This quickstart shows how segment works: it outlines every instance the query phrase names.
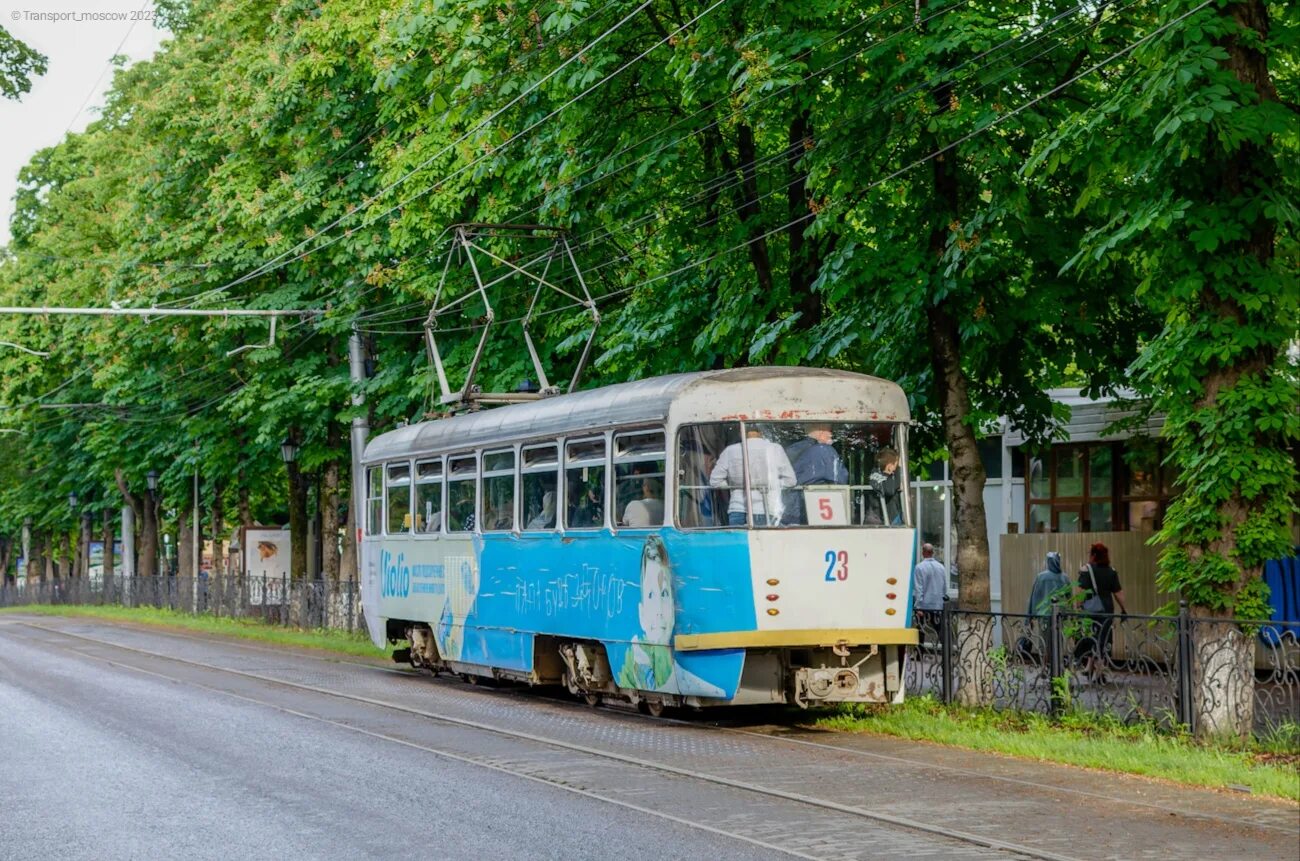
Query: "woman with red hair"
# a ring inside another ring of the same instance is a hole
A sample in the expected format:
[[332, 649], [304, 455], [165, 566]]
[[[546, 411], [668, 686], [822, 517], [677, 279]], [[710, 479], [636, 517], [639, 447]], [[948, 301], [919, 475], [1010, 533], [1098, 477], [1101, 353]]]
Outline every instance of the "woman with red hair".
[[1111, 653], [1111, 631], [1115, 609], [1117, 603], [1123, 615], [1127, 615], [1122, 589], [1117, 572], [1111, 567], [1108, 547], [1099, 542], [1090, 546], [1089, 563], [1081, 568], [1078, 582], [1084, 598], [1084, 610], [1088, 612], [1093, 643], [1086, 653], [1085, 670], [1091, 679], [1104, 683], [1103, 667], [1109, 662]]

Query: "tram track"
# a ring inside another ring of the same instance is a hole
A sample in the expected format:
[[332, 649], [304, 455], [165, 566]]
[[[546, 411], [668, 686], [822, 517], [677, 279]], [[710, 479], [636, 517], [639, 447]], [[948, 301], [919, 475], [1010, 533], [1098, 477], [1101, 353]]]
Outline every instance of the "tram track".
[[[487, 733], [624, 765], [846, 816], [905, 831], [991, 850], [1013, 856], [1050, 861], [1079, 861], [1083, 859], [1042, 849], [800, 793], [554, 738], [386, 700], [278, 678], [274, 676], [200, 662], [30, 622], [22, 622], [27, 627], [70, 640], [79, 641], [151, 659], [247, 679], [284, 688], [331, 697], [436, 721], [442, 724]], [[809, 858], [821, 857], [659, 811], [497, 763], [489, 762], [295, 709], [267, 700], [123, 662], [64, 646], [69, 651], [80, 656], [200, 688], [332, 726], [463, 762], [545, 783], [590, 797], [721, 835], [735, 838], [794, 857]]]
[[[850, 745], [829, 743], [727, 726], [720, 723], [667, 716], [653, 717], [613, 703], [603, 706], [618, 714], [638, 721], [696, 729], [702, 728], [739, 736], [766, 744], [805, 747], [862, 759], [898, 765], [998, 784], [1143, 808], [1159, 814], [1176, 816], [1238, 828], [1257, 828], [1293, 836], [1300, 836], [1300, 822], [1294, 827], [1281, 826], [1267, 821], [1251, 820], [1177, 807], [1124, 794], [1094, 792], [1069, 786], [992, 773], [922, 759], [864, 750]], [[401, 678], [426, 680], [439, 685], [461, 683], [422, 672], [377, 662], [311, 654], [302, 650], [294, 650], [296, 656], [334, 665], [352, 666]], [[211, 644], [264, 654], [282, 656], [285, 649], [234, 640], [127, 625], [122, 627], [140, 632]], [[540, 700], [586, 713], [589, 708], [565, 696], [555, 696], [529, 688], [501, 687], [492, 690], [491, 696], [512, 698], [523, 703]], [[23, 623], [70, 636], [82, 636], [43, 626]], [[117, 648], [134, 648], [102, 641]], [[198, 661], [191, 664], [217, 669]], [[139, 650], [145, 653], [163, 656], [146, 650]], [[339, 696], [351, 696], [335, 692]]]

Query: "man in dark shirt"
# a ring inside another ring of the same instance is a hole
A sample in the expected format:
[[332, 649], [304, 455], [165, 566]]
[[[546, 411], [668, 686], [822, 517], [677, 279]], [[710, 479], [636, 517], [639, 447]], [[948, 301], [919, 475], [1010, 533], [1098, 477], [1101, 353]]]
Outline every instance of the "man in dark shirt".
[[[838, 453], [832, 445], [832, 429], [830, 423], [815, 423], [808, 426], [807, 435], [790, 446], [786, 451], [788, 457], [794, 469], [797, 488], [818, 485], [843, 485], [848, 483], [848, 472]], [[786, 494], [786, 510], [791, 513], [790, 522], [807, 523], [802, 491], [797, 489]]]

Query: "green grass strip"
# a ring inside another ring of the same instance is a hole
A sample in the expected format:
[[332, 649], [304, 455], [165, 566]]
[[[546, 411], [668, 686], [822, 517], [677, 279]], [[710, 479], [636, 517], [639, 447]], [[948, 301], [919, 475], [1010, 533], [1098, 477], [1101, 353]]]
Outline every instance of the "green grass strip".
[[391, 654], [391, 649], [381, 650], [375, 648], [366, 634], [327, 630], [305, 630], [277, 625], [260, 620], [196, 615], [165, 609], [110, 606], [58, 606], [35, 605], [1, 609], [0, 613], [92, 618], [124, 622], [231, 637], [280, 645], [312, 649], [359, 657], [382, 658]]
[[815, 721], [819, 728], [893, 736], [1018, 757], [1162, 779], [1183, 784], [1221, 789], [1247, 787], [1252, 793], [1300, 802], [1300, 726], [1290, 724], [1264, 740], [1239, 748], [1212, 745], [1147, 724], [1125, 724], [1114, 718], [1074, 712], [1055, 720], [1036, 713], [945, 706], [931, 697], [919, 697], [890, 708], [849, 707]]

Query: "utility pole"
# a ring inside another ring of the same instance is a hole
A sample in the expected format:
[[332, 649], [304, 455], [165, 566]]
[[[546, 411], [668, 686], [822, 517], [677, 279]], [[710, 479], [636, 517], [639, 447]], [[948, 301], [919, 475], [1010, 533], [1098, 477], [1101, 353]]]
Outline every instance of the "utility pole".
[[[197, 442], [195, 446], [196, 454], [193, 482], [192, 552], [192, 569], [194, 580], [193, 600], [197, 605], [198, 587], [201, 561], [199, 495], [199, 466], [197, 456]], [[192, 609], [197, 610], [197, 606]]]
[[351, 527], [354, 531], [358, 577], [362, 574], [360, 561], [363, 525], [365, 521], [367, 489], [362, 461], [369, 431], [368, 417], [364, 411], [365, 397], [361, 387], [366, 379], [364, 355], [360, 334], [357, 325], [353, 323], [352, 332], [349, 338], [349, 362], [350, 378], [353, 385], [352, 404], [357, 413], [352, 420], [351, 433], [352, 493], [355, 502]]

